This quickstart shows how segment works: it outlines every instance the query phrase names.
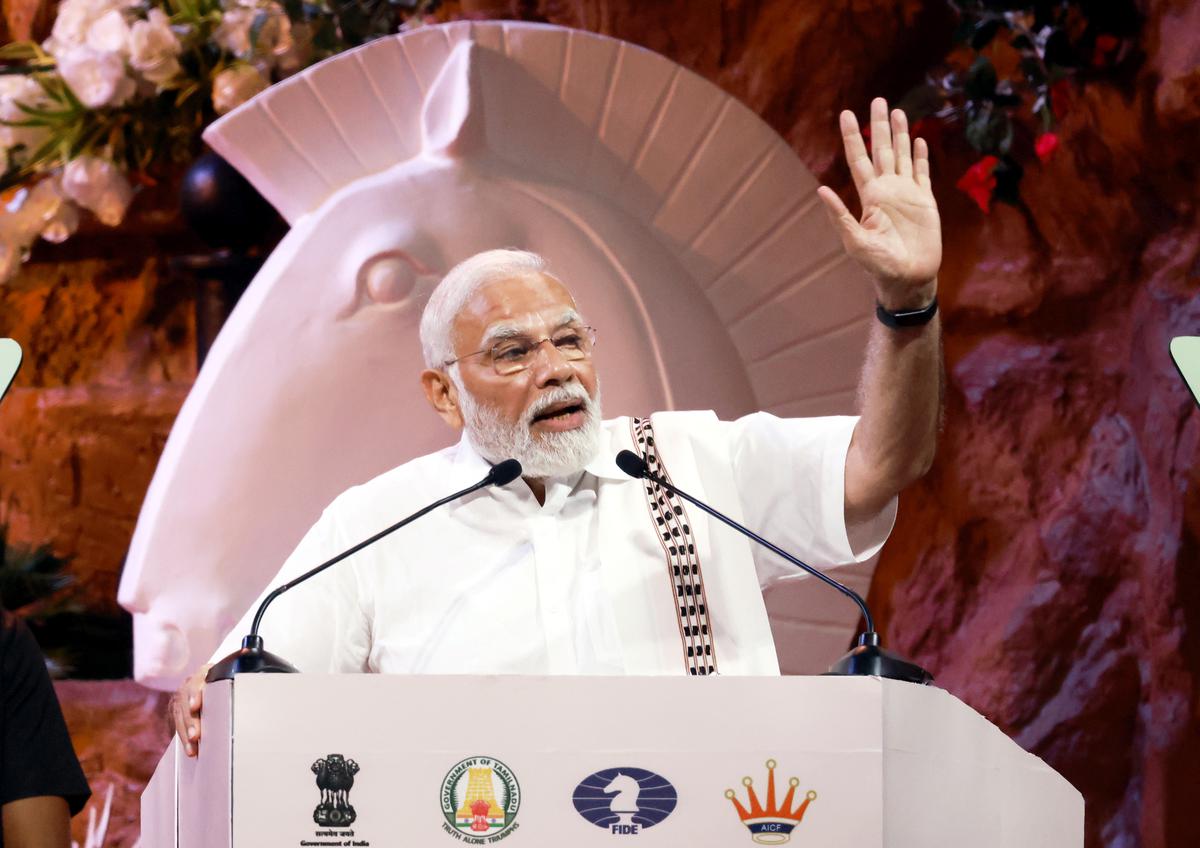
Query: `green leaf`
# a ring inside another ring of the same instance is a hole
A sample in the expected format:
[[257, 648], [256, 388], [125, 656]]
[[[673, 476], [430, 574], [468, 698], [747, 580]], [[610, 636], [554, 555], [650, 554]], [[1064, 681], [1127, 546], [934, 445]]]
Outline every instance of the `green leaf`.
[[11, 65], [0, 66], [0, 76], [19, 76], [17, 75], [29, 76], [54, 70], [57, 66], [53, 63], [41, 63], [37, 64]]
[[911, 89], [896, 103], [895, 108], [903, 110], [911, 123], [938, 111], [945, 105], [945, 99], [938, 87], [930, 83], [923, 83]]
[[973, 63], [967, 73], [964, 89], [967, 97], [973, 100], [983, 100], [991, 97], [995, 91], [998, 80], [996, 71], [991, 61], [986, 56], [979, 56]]
[[1018, 33], [1011, 39], [1010, 43], [1013, 48], [1024, 54], [1031, 52], [1036, 55], [1036, 45], [1027, 33]]
[[16, 609], [47, 598], [73, 583], [75, 579], [65, 571], [69, 559], [55, 556], [47, 545], [34, 548], [20, 547], [7, 544], [7, 528], [0, 525], [0, 595], [6, 609]]
[[18, 101], [13, 104], [21, 111], [31, 116], [42, 118], [62, 118], [66, 119], [73, 118], [79, 115], [79, 111], [74, 109], [58, 110], [47, 109], [31, 106]]
[[1046, 82], [1046, 77], [1045, 70], [1042, 64], [1035, 56], [1021, 58], [1020, 64], [1020, 70], [1029, 84], [1036, 86]]
[[178, 90], [175, 97], [174, 104], [177, 108], [181, 106], [191, 97], [200, 91], [201, 85], [194, 81]]
[[0, 120], [0, 125], [11, 127], [53, 127], [60, 122], [45, 119], [33, 118], [16, 121]]
[[9, 62], [34, 61], [42, 58], [45, 54], [33, 41], [16, 41], [0, 46], [0, 60]]
[[980, 153], [1000, 156], [1007, 152], [1011, 145], [1013, 137], [1013, 126], [1007, 114], [1002, 110], [994, 108], [990, 103], [985, 103], [983, 107], [970, 111], [964, 133], [969, 144]]
[[978, 21], [972, 29], [969, 42], [972, 49], [978, 51], [990, 44], [1004, 23], [1004, 19], [1000, 16], [989, 16]]
[[1020, 201], [1019, 192], [1019, 185], [1023, 175], [1023, 169], [1017, 161], [1008, 156], [1003, 156], [992, 173], [996, 179], [996, 184], [992, 194], [994, 200], [1012, 205], [1018, 205]]

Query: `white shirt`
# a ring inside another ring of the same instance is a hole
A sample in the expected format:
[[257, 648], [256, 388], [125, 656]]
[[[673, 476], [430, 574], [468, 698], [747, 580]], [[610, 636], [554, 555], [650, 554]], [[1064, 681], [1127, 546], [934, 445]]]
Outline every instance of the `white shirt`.
[[[440, 508], [279, 597], [266, 611], [260, 631], [266, 647], [304, 671], [485, 674], [685, 674], [673, 587], [642, 484], [621, 472], [612, 460], [620, 450], [635, 448], [629, 417], [604, 422], [598, 455], [580, 474], [547, 480], [543, 505], [520, 479], [502, 488], [490, 487]], [[894, 522], [895, 500], [867, 525], [856, 527], [853, 550], [844, 521], [844, 468], [855, 417], [780, 419], [762, 412], [724, 423], [710, 412], [672, 412], [651, 416], [659, 454], [676, 486], [731, 516], [813, 566], [824, 567], [863, 560], [878, 552]], [[761, 590], [796, 568], [687, 504], [703, 574], [720, 674], [778, 674], [778, 664]], [[483, 478], [490, 468], [464, 437], [457, 445], [409, 462], [337, 497], [269, 584], [271, 588], [289, 580], [429, 503]], [[218, 658], [238, 648], [258, 601], [217, 650]]]

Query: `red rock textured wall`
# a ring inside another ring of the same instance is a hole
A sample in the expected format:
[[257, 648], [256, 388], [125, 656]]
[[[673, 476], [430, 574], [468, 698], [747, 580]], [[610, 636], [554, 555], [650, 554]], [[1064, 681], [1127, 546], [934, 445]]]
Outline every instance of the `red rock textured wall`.
[[[1200, 147], [1200, 1], [1145, 0], [1135, 70], [1081, 85], [1060, 129], [1062, 148], [1046, 165], [1032, 164], [1022, 184], [1024, 210], [998, 204], [986, 218], [953, 184], [976, 157], [951, 135], [934, 151], [933, 174], [945, 223], [946, 260], [941, 280], [947, 366], [946, 423], [933, 473], [903, 497], [899, 524], [881, 562], [871, 597], [889, 644], [933, 670], [939, 682], [1063, 773], [1086, 795], [1088, 847], [1190, 848], [1200, 843], [1200, 509], [1200, 415], [1166, 355], [1170, 336], [1200, 333], [1200, 241], [1196, 154]], [[0, 413], [0, 514], [20, 541], [52, 542], [100, 597], [111, 591], [158, 450], [193, 375], [189, 293], [172, 287], [162, 271], [170, 246], [147, 236], [91, 249], [91, 258], [43, 250], [13, 289], [0, 292], [0, 330], [30, 347], [32, 362]], [[943, 0], [656, 0], [460, 0], [445, 12], [542, 20], [599, 31], [661, 51], [739, 96], [788, 139], [814, 173], [849, 196], [834, 115], [844, 104], [863, 114], [872, 94], [898, 98], [947, 51], [953, 22]], [[115, 756], [102, 758], [130, 771], [120, 814], [128, 819], [146, 766]], [[88, 750], [121, 750], [124, 741], [91, 723]], [[160, 733], [140, 706], [128, 721]], [[84, 696], [64, 686], [69, 716]]]

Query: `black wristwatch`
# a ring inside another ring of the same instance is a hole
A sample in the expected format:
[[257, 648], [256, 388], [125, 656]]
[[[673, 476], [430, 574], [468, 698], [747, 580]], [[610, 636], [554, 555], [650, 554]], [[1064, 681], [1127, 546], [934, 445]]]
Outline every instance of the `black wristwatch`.
[[897, 329], [909, 328], [921, 326], [929, 322], [937, 312], [938, 303], [936, 295], [929, 305], [921, 309], [904, 311], [890, 311], [886, 309], [877, 301], [876, 308], [876, 315], [879, 321], [890, 328]]

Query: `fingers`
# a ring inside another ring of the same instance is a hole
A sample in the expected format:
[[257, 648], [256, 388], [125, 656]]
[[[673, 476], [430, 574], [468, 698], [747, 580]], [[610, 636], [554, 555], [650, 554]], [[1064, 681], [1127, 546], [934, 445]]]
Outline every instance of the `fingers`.
[[914, 176], [916, 181], [922, 188], [931, 189], [929, 158], [929, 153], [928, 146], [925, 140], [921, 138], [917, 138], [914, 146], [915, 150], [914, 161]]
[[176, 732], [187, 756], [192, 757], [197, 755], [201, 732], [200, 716], [202, 711], [204, 678], [207, 671], [205, 667], [186, 680], [172, 699], [171, 706]]
[[846, 110], [839, 115], [839, 123], [842, 136], [847, 163], [856, 188], [861, 196], [864, 185], [876, 176], [875, 171], [866, 149], [856, 118], [852, 111]]
[[189, 736], [190, 713], [186, 705], [186, 695], [182, 689], [171, 698], [170, 710], [175, 732], [187, 756], [191, 757], [196, 755], [196, 743]]
[[889, 124], [887, 102], [882, 98], [875, 98], [871, 103], [870, 114], [872, 157], [874, 164], [874, 173], [877, 175], [894, 174], [896, 166], [894, 153], [892, 145], [891, 128]]
[[885, 98], [875, 98], [870, 105], [871, 152], [869, 156], [856, 117], [848, 109], [840, 114], [839, 121], [847, 162], [856, 187], [861, 195], [863, 187], [875, 177], [894, 174], [913, 178], [924, 187], [929, 188], [928, 145], [922, 140], [912, 138], [906, 113], [900, 109], [889, 110]]
[[891, 114], [891, 129], [896, 161], [896, 173], [902, 176], [913, 177], [913, 165], [908, 124], [906, 115], [901, 109], [894, 109]]
[[821, 199], [832, 223], [841, 236], [847, 246], [856, 241], [860, 227], [859, 223], [850, 212], [836, 192], [826, 186], [819, 186], [818, 195]]

